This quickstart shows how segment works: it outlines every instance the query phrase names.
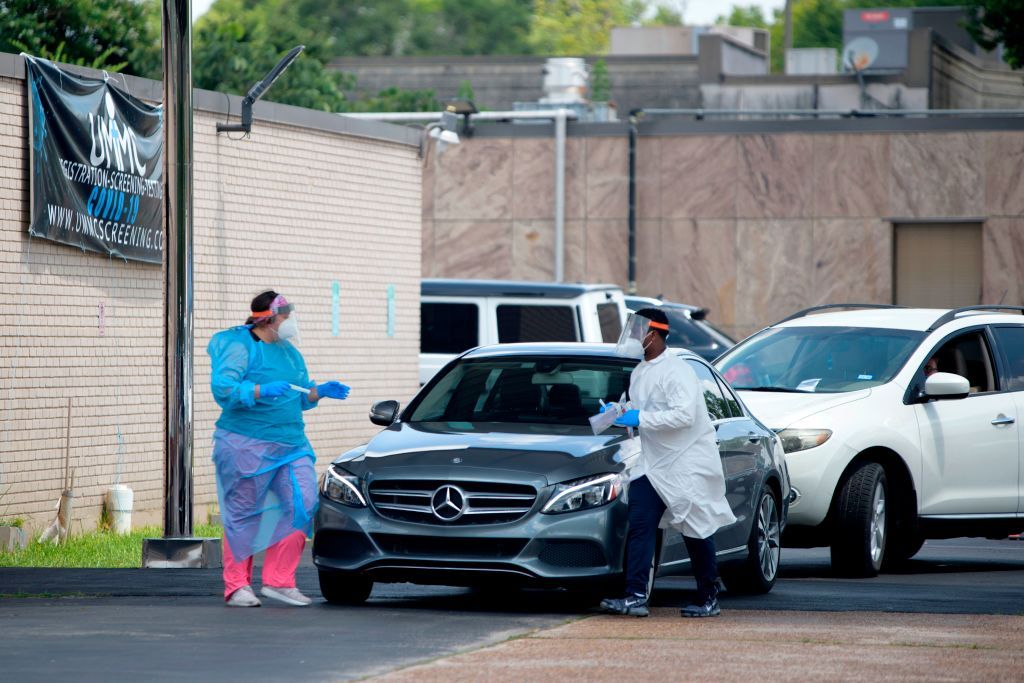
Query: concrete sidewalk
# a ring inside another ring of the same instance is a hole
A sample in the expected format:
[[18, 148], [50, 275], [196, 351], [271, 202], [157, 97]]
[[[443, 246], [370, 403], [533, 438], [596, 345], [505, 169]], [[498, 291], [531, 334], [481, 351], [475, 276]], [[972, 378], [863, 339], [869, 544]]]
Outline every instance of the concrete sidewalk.
[[735, 681], [747, 683], [753, 680], [816, 681], [1021, 681], [1024, 664], [1024, 617], [926, 614], [725, 611], [721, 617], [703, 620], [681, 619], [677, 609], [656, 608], [649, 619], [597, 616], [512, 639], [504, 643], [406, 668], [370, 680], [382, 683], [449, 683], [460, 680], [519, 683], [526, 681], [584, 680], [590, 683], [636, 681]]

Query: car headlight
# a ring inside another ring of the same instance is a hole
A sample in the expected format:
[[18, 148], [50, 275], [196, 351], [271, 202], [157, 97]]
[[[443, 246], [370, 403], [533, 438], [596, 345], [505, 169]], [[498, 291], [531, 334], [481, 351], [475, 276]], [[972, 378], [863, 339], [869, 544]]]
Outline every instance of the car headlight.
[[332, 466], [324, 474], [321, 484], [320, 491], [328, 499], [353, 507], [366, 507], [367, 503], [360, 489], [359, 478], [343, 470]]
[[784, 429], [778, 433], [783, 445], [783, 449], [786, 454], [814, 448], [823, 444], [830, 438], [832, 431], [825, 429], [818, 430], [812, 429]]
[[542, 509], [542, 513], [555, 514], [571, 512], [600, 506], [615, 500], [621, 494], [623, 486], [629, 481], [620, 473], [600, 475], [572, 481], [557, 485], [552, 496]]

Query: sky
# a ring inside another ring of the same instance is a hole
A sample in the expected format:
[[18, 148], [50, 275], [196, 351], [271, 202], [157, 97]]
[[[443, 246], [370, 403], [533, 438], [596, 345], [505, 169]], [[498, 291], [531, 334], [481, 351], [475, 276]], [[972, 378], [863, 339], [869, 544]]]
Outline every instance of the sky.
[[[683, 14], [684, 22], [691, 25], [704, 25], [712, 23], [717, 16], [728, 13], [733, 4], [749, 5], [754, 4], [761, 6], [767, 19], [771, 19], [773, 9], [780, 8], [784, 5], [784, 0], [739, 0], [735, 3], [721, 0], [661, 0], [661, 4], [677, 9], [681, 6], [686, 6]], [[193, 20], [205, 13], [214, 0], [193, 0], [192, 5]]]

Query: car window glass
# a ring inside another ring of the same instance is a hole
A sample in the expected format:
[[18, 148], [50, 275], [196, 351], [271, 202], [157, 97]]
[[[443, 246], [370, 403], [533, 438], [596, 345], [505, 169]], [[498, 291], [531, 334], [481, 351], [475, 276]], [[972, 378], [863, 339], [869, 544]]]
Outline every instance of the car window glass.
[[410, 421], [550, 423], [568, 425], [589, 426], [588, 418], [600, 411], [601, 402], [620, 400], [634, 365], [631, 361], [605, 360], [583, 360], [548, 357], [525, 359], [474, 359], [458, 362], [413, 403]]
[[476, 304], [464, 304], [423, 302], [421, 306], [421, 353], [460, 353], [478, 345], [478, 328], [479, 310]]
[[743, 412], [738, 401], [730, 388], [723, 378], [718, 377], [720, 387], [730, 417], [743, 417]]
[[729, 408], [714, 375], [709, 368], [702, 363], [694, 360], [687, 361], [696, 374], [711, 420], [718, 420], [733, 416]]
[[995, 379], [990, 356], [982, 332], [974, 331], [953, 338], [944, 343], [933, 355], [937, 362], [937, 371], [952, 373], [967, 378], [971, 393], [981, 393], [995, 390]]
[[1015, 326], [1013, 327], [999, 327], [993, 328], [994, 333], [1003, 352], [1003, 356], [1007, 362], [1007, 373], [1004, 379], [1004, 389], [1011, 391], [1024, 391], [1024, 326]]
[[797, 326], [773, 328], [763, 331], [732, 350], [715, 363], [724, 378], [737, 390], [749, 389], [819, 393], [843, 392], [873, 387], [886, 383], [902, 368], [910, 354], [918, 345], [924, 333], [914, 331], [874, 328]]
[[614, 302], [597, 304], [597, 309], [602, 338], [602, 341], [606, 343], [616, 343], [622, 331], [622, 323], [618, 304]]
[[712, 346], [716, 341], [698, 323], [677, 309], [669, 307], [662, 308], [669, 319], [669, 333], [667, 341], [670, 346], [689, 348]]
[[497, 307], [498, 340], [500, 343], [578, 341], [574, 309], [569, 306], [557, 306], [502, 304]]

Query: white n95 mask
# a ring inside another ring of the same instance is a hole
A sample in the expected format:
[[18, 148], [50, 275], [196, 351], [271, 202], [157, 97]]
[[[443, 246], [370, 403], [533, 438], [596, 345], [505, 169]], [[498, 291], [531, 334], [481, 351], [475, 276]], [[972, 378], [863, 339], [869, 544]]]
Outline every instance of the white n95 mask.
[[297, 337], [299, 333], [298, 329], [297, 322], [292, 316], [282, 322], [277, 331], [278, 337], [283, 340], [293, 339]]

